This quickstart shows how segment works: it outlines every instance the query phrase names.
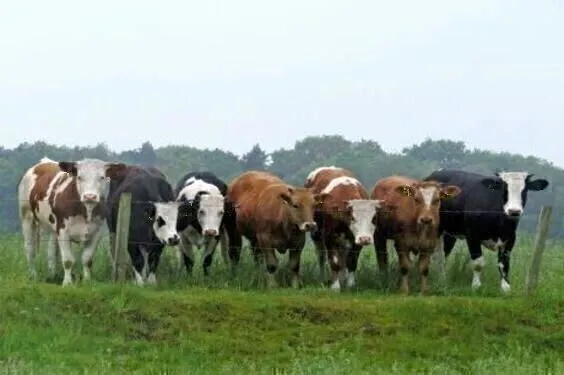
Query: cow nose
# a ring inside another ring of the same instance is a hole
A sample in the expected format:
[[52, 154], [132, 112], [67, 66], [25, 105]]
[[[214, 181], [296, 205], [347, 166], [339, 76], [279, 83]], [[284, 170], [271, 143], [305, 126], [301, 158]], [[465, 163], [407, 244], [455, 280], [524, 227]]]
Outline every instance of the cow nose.
[[316, 229], [317, 227], [316, 223], [314, 222], [306, 222], [302, 225], [302, 229], [305, 231], [312, 231]]
[[362, 246], [366, 245], [370, 245], [372, 242], [372, 237], [370, 236], [358, 236], [355, 241], [357, 245], [362, 245]]
[[521, 216], [522, 212], [522, 210], [518, 209], [508, 209], [507, 211], [507, 215], [511, 217], [517, 217]]
[[203, 235], [205, 236], [214, 237], [218, 235], [218, 231], [215, 229], [207, 229], [203, 231]]
[[178, 235], [176, 234], [171, 237], [168, 238], [167, 242], [169, 246], [175, 246], [179, 244], [179, 240], [180, 240]]
[[98, 202], [99, 199], [97, 194], [91, 193], [87, 193], [83, 194], [83, 201], [88, 202]]
[[419, 220], [421, 224], [428, 225], [432, 224], [433, 220], [431, 217], [421, 217]]

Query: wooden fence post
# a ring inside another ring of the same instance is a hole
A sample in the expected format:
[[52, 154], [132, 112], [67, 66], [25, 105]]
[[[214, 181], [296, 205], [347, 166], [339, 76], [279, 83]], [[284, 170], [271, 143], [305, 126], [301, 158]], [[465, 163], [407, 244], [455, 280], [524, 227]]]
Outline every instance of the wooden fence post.
[[538, 220], [532, 261], [526, 280], [526, 295], [530, 295], [536, 287], [538, 283], [541, 262], [549, 229], [552, 209], [552, 206], [542, 206]]
[[118, 214], [117, 218], [115, 239], [114, 241], [115, 247], [113, 252], [114, 256], [113, 272], [112, 277], [114, 283], [118, 282], [121, 283], [125, 282], [125, 278], [128, 259], [127, 255], [128, 241], [131, 211], [131, 200], [132, 198], [131, 193], [122, 193], [120, 197]]

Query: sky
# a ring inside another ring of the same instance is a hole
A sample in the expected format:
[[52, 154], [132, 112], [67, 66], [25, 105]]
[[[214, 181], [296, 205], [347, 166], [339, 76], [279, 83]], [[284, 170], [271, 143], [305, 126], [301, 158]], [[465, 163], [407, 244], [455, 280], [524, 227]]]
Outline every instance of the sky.
[[0, 5], [0, 144], [7, 148], [39, 140], [60, 145], [92, 145], [103, 142], [116, 151], [137, 148], [147, 139], [156, 147], [173, 144], [226, 149], [240, 155], [258, 143], [267, 151], [293, 146], [296, 141], [312, 135], [339, 134], [350, 140], [370, 139], [379, 142], [386, 151], [397, 151], [430, 138], [464, 141], [468, 147], [540, 156], [564, 167], [563, 137], [564, 111], [564, 0], [443, 0], [347, 0], [222, 1], [164, 0], [160, 1], [132, 0], [86, 2], [54, 0], [5, 0]]

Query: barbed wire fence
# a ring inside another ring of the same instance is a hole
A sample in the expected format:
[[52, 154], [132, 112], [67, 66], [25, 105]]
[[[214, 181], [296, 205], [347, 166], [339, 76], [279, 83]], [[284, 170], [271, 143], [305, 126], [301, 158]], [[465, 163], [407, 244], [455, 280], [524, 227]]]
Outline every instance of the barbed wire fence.
[[[133, 205], [146, 205], [153, 202], [141, 201], [133, 201], [130, 193], [123, 193], [120, 197], [116, 226], [115, 237], [109, 236], [108, 257], [112, 271], [111, 274], [111, 280], [115, 283], [121, 283], [125, 282], [127, 272], [131, 265], [127, 249], [129, 241], [129, 228], [131, 224], [131, 214]], [[526, 273], [526, 282], [525, 291], [528, 296], [533, 293], [538, 284], [540, 269], [542, 258], [546, 245], [552, 212], [552, 205], [541, 206], [537, 221], [537, 228], [534, 242], [532, 262]], [[441, 210], [442, 213], [457, 215], [467, 214], [476, 215], [500, 215], [501, 211], [497, 210], [448, 211]], [[42, 232], [44, 238], [50, 235], [50, 231], [39, 225], [39, 232]], [[105, 227], [105, 223], [102, 223], [102, 227]], [[134, 218], [135, 221], [141, 218]], [[220, 206], [217, 208], [222, 208], [225, 206]]]

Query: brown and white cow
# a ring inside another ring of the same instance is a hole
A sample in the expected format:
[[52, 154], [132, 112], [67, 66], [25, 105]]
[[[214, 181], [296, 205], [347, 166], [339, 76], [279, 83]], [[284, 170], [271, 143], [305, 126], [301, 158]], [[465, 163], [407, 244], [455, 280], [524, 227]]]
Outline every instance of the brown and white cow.
[[362, 247], [373, 243], [373, 235], [376, 228], [376, 212], [381, 205], [381, 201], [368, 199], [368, 194], [360, 182], [354, 177], [352, 172], [346, 169], [333, 166], [317, 168], [309, 174], [304, 185], [307, 188], [311, 188], [313, 193], [318, 195], [318, 204], [316, 208], [314, 217], [318, 228], [310, 234], [316, 248], [322, 282], [324, 282], [327, 257], [332, 271], [331, 280], [331, 288], [337, 291], [341, 289], [341, 280], [346, 275], [347, 287], [353, 287], [355, 283], [355, 274], [357, 267], [358, 257]]
[[427, 278], [429, 270], [430, 257], [438, 244], [439, 210], [442, 199], [449, 199], [457, 196], [462, 191], [456, 186], [452, 185], [444, 186], [434, 181], [422, 181], [402, 176], [391, 176], [378, 181], [373, 188], [371, 195], [372, 199], [383, 199], [385, 203], [383, 208], [378, 214], [378, 229], [375, 234], [375, 247], [379, 268], [383, 275], [387, 275], [387, 256], [386, 239], [393, 239], [399, 260], [401, 275], [401, 281], [400, 290], [405, 293], [409, 293], [408, 277], [412, 267], [410, 252], [419, 256], [419, 268], [421, 276], [421, 294], [426, 293], [428, 286]]
[[92, 259], [100, 238], [105, 215], [105, 197], [108, 180], [121, 172], [126, 166], [121, 163], [110, 163], [96, 159], [85, 159], [78, 161], [54, 161], [45, 157], [25, 172], [20, 180], [18, 187], [19, 211], [25, 250], [31, 276], [35, 279], [36, 273], [34, 262], [36, 251], [39, 245], [37, 242], [40, 225], [49, 228], [51, 233], [48, 248], [48, 266], [50, 275], [54, 277], [56, 265], [57, 248], [60, 250], [64, 272], [63, 286], [72, 284], [71, 272], [75, 261], [71, 246], [72, 242], [83, 244], [82, 260], [84, 276], [84, 280], [89, 280], [91, 276]]
[[[251, 177], [247, 184], [248, 190], [241, 190], [237, 195], [238, 199], [235, 203], [237, 226], [239, 233], [248, 238], [253, 248], [264, 256], [267, 270], [267, 287], [276, 287], [275, 274], [279, 264], [274, 250], [282, 254], [289, 250], [289, 266], [292, 273], [291, 285], [296, 288], [301, 284], [299, 275], [301, 252], [305, 244], [305, 232], [313, 230], [316, 226], [313, 217], [313, 211], [316, 203], [315, 198], [309, 189], [294, 187], [283, 182], [278, 178], [272, 178], [272, 175], [255, 172], [256, 184]], [[237, 179], [230, 185], [230, 190], [239, 185]], [[256, 189], [260, 184], [260, 188]]]

